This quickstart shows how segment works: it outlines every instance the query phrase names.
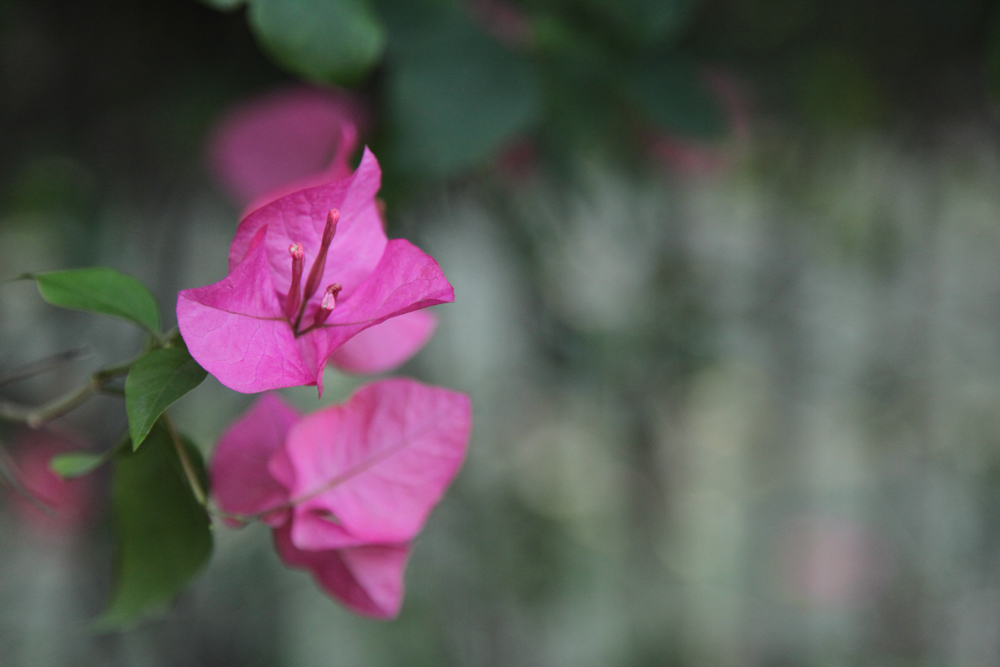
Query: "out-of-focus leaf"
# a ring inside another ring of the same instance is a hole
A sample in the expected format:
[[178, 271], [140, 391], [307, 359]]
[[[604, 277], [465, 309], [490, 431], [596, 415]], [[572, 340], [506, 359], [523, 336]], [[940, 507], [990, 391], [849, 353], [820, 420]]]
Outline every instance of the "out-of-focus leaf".
[[708, 88], [693, 62], [679, 56], [667, 56], [647, 61], [636, 67], [627, 83], [629, 95], [644, 117], [662, 130], [676, 135], [701, 139], [713, 139], [725, 134], [727, 127], [726, 117], [720, 103]]
[[[165, 610], [182, 588], [202, 570], [211, 555], [213, 541], [208, 514], [197, 502], [187, 482], [178, 456], [165, 428], [157, 424], [141, 450], [132, 452], [128, 448], [116, 457], [112, 490], [113, 515], [116, 541], [116, 561], [114, 590], [109, 607], [95, 623], [97, 630], [112, 630]], [[203, 461], [197, 449], [185, 441], [185, 449], [200, 477], [205, 478]]]
[[138, 449], [159, 417], [167, 408], [201, 383], [207, 375], [185, 348], [166, 348], [151, 351], [135, 362], [130, 370], [125, 383], [125, 403], [133, 449]]
[[676, 39], [688, 25], [696, 7], [700, 4], [702, 0], [587, 0], [587, 4], [594, 8], [607, 22], [623, 36], [641, 44], [666, 44]]
[[440, 20], [425, 23], [426, 29], [412, 32], [398, 39], [394, 32], [387, 82], [387, 104], [400, 167], [408, 171], [432, 175], [448, 175], [483, 162], [505, 143], [537, 123], [540, 113], [539, 85], [536, 74], [526, 57], [509, 51], [475, 27], [459, 13], [441, 13]]
[[230, 11], [239, 7], [245, 4], [246, 0], [201, 0], [202, 3], [221, 11]]
[[539, 134], [539, 144], [550, 148], [547, 160], [553, 160], [552, 148], [561, 145], [603, 152], [630, 133], [629, 120], [621, 111], [616, 87], [620, 82], [622, 69], [631, 65], [623, 64], [620, 56], [600, 42], [579, 31], [574, 25], [555, 15], [544, 15], [534, 20], [532, 30], [539, 52], [545, 60], [544, 83], [546, 90], [545, 126]]
[[90, 268], [58, 271], [26, 275], [37, 282], [42, 297], [50, 304], [67, 308], [109, 315], [128, 320], [157, 335], [159, 329], [159, 312], [155, 299], [146, 287], [130, 276], [109, 268]]
[[101, 465], [106, 459], [103, 455], [83, 452], [70, 452], [52, 457], [49, 464], [50, 470], [63, 479], [70, 479], [83, 476], [91, 472]]
[[280, 63], [295, 73], [309, 80], [341, 83], [345, 84], [355, 82], [368, 72], [380, 59], [385, 45], [385, 30], [366, 0], [252, 0], [249, 7], [250, 24], [262, 46]]
[[877, 123], [885, 116], [888, 102], [869, 65], [859, 53], [836, 49], [820, 49], [811, 54], [800, 65], [796, 98], [798, 109], [806, 120], [817, 125], [848, 130], [871, 126]]
[[994, 17], [988, 39], [988, 51], [987, 70], [988, 82], [992, 96], [996, 99], [1000, 99], [1000, 12], [997, 12]]

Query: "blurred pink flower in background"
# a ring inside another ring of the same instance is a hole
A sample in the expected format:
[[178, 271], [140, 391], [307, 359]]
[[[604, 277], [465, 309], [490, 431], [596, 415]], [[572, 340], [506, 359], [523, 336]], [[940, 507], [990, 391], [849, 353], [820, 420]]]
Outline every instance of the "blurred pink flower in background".
[[672, 171], [691, 176], [706, 176], [727, 168], [733, 160], [733, 145], [746, 142], [750, 136], [749, 111], [745, 92], [737, 81], [728, 75], [720, 73], [709, 73], [704, 77], [709, 89], [713, 92], [724, 109], [730, 130], [729, 138], [719, 143], [698, 140], [665, 133], [655, 133], [649, 136], [648, 143], [651, 154], [657, 161]]
[[776, 564], [782, 589], [794, 599], [819, 606], [842, 606], [862, 604], [873, 600], [886, 585], [891, 576], [890, 546], [859, 521], [827, 516], [801, 516], [791, 520], [780, 533], [776, 545]]
[[536, 174], [539, 164], [539, 158], [537, 148], [533, 139], [521, 137], [504, 148], [497, 156], [495, 162], [497, 170], [506, 177], [517, 180], [528, 179]]
[[[300, 190], [348, 178], [352, 172], [349, 160], [358, 146], [358, 139], [368, 131], [372, 123], [370, 112], [359, 96], [341, 89], [323, 89], [307, 86], [293, 86], [274, 91], [237, 104], [220, 118], [211, 132], [208, 144], [208, 159], [212, 173], [236, 203], [244, 207], [246, 213]], [[405, 362], [425, 345], [436, 329], [436, 317], [430, 312], [413, 311], [383, 322], [379, 327], [360, 332], [333, 352], [329, 361], [342, 370], [352, 373], [378, 373], [390, 370]]]
[[234, 201], [248, 211], [291, 192], [348, 176], [351, 172], [350, 158], [358, 146], [358, 140], [370, 127], [370, 114], [358, 96], [343, 90], [297, 86], [278, 90], [238, 104], [222, 116], [211, 132], [208, 144], [208, 160], [213, 175]]
[[471, 407], [467, 395], [401, 378], [380, 381], [362, 387], [346, 402], [303, 416], [274, 395], [266, 395], [228, 429], [216, 447], [210, 468], [214, 498], [223, 511], [237, 516], [257, 516], [273, 527], [276, 547], [285, 564], [310, 571], [322, 588], [354, 611], [375, 618], [391, 618], [399, 613], [403, 597], [403, 575], [411, 543], [463, 463], [471, 429]]
[[23, 430], [14, 438], [11, 448], [11, 458], [14, 468], [11, 472], [26, 492], [32, 496], [33, 502], [14, 489], [10, 489], [8, 493], [15, 516], [31, 533], [44, 538], [58, 538], [74, 534], [86, 526], [94, 514], [93, 478], [89, 476], [73, 480], [63, 480], [49, 469], [50, 458], [58, 454], [82, 449], [82, 445], [70, 436], [39, 430]]
[[454, 299], [454, 292], [434, 259], [403, 239], [387, 240], [375, 196], [380, 186], [381, 172], [376, 159], [367, 149], [356, 172], [347, 178], [294, 192], [254, 210], [240, 223], [229, 252], [229, 276], [214, 285], [180, 291], [177, 304], [178, 326], [190, 352], [200, 365], [231, 389], [249, 393], [290, 386], [317, 385], [321, 393], [323, 370], [329, 360], [357, 373], [382, 371], [417, 352], [432, 334], [435, 322], [427, 317], [394, 324], [333, 358], [335, 351], [360, 332], [392, 318]]
[[529, 47], [533, 38], [530, 17], [519, 8], [513, 4], [504, 0], [470, 0], [466, 5], [469, 15], [484, 29], [497, 40], [509, 48], [518, 49]]

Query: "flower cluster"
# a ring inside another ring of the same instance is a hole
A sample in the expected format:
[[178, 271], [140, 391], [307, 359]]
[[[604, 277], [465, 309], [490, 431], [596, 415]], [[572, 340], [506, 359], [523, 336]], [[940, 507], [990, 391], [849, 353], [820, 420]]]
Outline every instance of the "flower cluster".
[[[250, 204], [230, 247], [228, 277], [213, 285], [181, 291], [177, 306], [178, 327], [193, 358], [227, 387], [248, 393], [301, 385], [321, 385], [327, 364], [348, 372], [373, 373], [391, 369], [414, 355], [432, 335], [437, 320], [422, 308], [454, 300], [453, 290], [435, 260], [405, 240], [387, 240], [377, 194], [381, 177], [379, 165], [367, 148], [354, 174], [346, 166], [362, 121], [348, 112], [356, 108], [312, 90], [274, 95], [232, 115], [217, 130], [211, 153], [217, 172], [241, 205]], [[230, 524], [259, 519], [272, 527], [276, 549], [285, 564], [310, 571], [323, 589], [355, 612], [377, 618], [391, 618], [399, 613], [403, 595], [403, 573], [413, 540], [462, 464], [469, 439], [471, 412], [468, 396], [406, 379], [389, 379], [363, 386], [346, 402], [304, 416], [273, 394], [264, 396], [221, 437], [210, 465], [213, 497]], [[299, 154], [300, 163], [285, 149], [299, 140], [329, 148]]]
[[403, 593], [403, 573], [411, 543], [463, 462], [469, 436], [471, 416], [468, 396], [406, 379], [389, 379], [364, 386], [343, 405], [337, 405], [303, 416], [273, 395], [264, 396], [222, 436], [209, 469], [216, 502], [230, 516], [260, 518], [273, 528], [277, 551], [288, 565], [310, 570], [322, 588], [358, 613], [385, 619], [399, 613]]

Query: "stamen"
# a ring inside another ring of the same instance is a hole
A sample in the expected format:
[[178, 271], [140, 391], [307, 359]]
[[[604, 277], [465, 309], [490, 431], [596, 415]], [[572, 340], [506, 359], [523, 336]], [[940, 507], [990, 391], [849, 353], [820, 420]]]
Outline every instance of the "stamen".
[[292, 259], [292, 273], [291, 282], [285, 304], [284, 314], [289, 321], [295, 316], [299, 309], [301, 301], [301, 279], [303, 268], [304, 249], [302, 245], [298, 243], [292, 243], [289, 247], [288, 251]]
[[340, 215], [338, 209], [330, 209], [328, 215], [321, 242], [320, 250], [310, 272], [305, 285], [303, 297], [293, 329], [298, 330], [307, 305], [310, 299], [315, 293], [322, 279], [328, 252], [335, 234]]
[[333, 283], [327, 287], [323, 297], [321, 301], [320, 308], [316, 311], [313, 326], [320, 326], [326, 321], [336, 306], [336, 297], [343, 288], [341, 284], [337, 283]]

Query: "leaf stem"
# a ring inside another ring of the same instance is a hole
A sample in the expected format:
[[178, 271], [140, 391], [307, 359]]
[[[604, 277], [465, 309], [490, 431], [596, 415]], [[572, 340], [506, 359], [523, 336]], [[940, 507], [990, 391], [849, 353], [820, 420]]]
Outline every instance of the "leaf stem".
[[165, 413], [161, 415], [161, 419], [176, 450], [189, 485], [195, 498], [200, 505], [207, 508], [207, 495], [196, 473], [189, 457], [182, 442], [179, 437], [169, 417]]

